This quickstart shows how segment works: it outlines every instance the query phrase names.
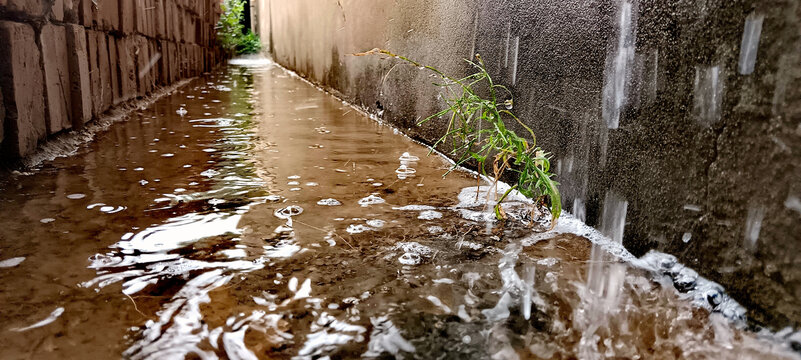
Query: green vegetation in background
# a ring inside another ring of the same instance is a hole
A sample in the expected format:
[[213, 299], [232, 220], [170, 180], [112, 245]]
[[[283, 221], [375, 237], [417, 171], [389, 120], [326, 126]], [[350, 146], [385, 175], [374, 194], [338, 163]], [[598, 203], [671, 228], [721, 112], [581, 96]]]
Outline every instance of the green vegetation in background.
[[[385, 55], [402, 60], [420, 69], [426, 69], [435, 73], [442, 82], [433, 84], [442, 89], [442, 96], [448, 107], [418, 122], [418, 126], [433, 119], [449, 116], [447, 131], [431, 148], [450, 139], [453, 150], [449, 153], [456, 159], [455, 164], [444, 176], [457, 167], [472, 159], [476, 161], [478, 171], [483, 175], [487, 176], [486, 164], [492, 163], [492, 176], [496, 184], [506, 171], [516, 174], [517, 180], [499, 199], [494, 209], [497, 219], [502, 220], [507, 218], [500, 204], [513, 190], [517, 190], [524, 195], [548, 206], [552, 215], [552, 228], [562, 212], [561, 197], [550, 169], [549, 155], [536, 145], [536, 138], [533, 131], [511, 112], [513, 102], [511, 92], [504, 86], [494, 83], [488, 72], [480, 55], [476, 54], [476, 62], [466, 60], [475, 71], [471, 74], [462, 78], [450, 77], [437, 69], [382, 49], [374, 49], [357, 55]], [[514, 121], [527, 131], [528, 139], [517, 135], [514, 131], [508, 128], [505, 121]], [[498, 96], [508, 96], [505, 101], [498, 103]], [[485, 90], [481, 95], [479, 89]]]
[[261, 42], [258, 36], [248, 29], [247, 33], [243, 33], [244, 26], [241, 22], [243, 18], [245, 2], [245, 0], [224, 0], [221, 6], [222, 14], [217, 25], [217, 35], [220, 46], [231, 54], [253, 54], [258, 53], [261, 49]]

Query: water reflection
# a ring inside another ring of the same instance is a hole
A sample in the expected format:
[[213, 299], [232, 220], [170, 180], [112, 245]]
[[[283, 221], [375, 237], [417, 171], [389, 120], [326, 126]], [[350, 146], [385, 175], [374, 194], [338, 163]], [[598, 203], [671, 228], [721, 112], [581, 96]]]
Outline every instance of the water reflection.
[[[9, 328], [25, 329], [0, 339], [2, 357], [78, 357], [150, 359], [161, 358], [350, 358], [365, 357], [499, 359], [536, 358], [678, 358], [715, 357], [794, 358], [788, 347], [795, 332], [755, 334], [742, 329], [742, 310], [720, 286], [702, 278], [667, 255], [654, 253], [635, 259], [619, 243], [625, 229], [626, 201], [613, 193], [604, 201], [604, 236], [568, 215], [551, 232], [537, 233], [531, 229], [549, 229], [548, 216], [528, 200], [514, 193], [502, 204], [510, 220], [501, 224], [493, 215], [491, 206], [508, 185], [477, 184], [471, 174], [456, 171], [445, 180], [440, 176], [449, 163], [439, 158], [422, 156], [428, 151], [278, 68], [263, 63], [231, 68], [190, 85], [106, 134], [82, 153], [0, 183], [1, 221], [0, 301], [12, 305], [0, 311]], [[26, 228], [32, 229], [26, 246], [15, 246]], [[23, 208], [24, 219], [15, 223], [10, 213]], [[578, 199], [574, 206], [579, 217], [585, 205]]]

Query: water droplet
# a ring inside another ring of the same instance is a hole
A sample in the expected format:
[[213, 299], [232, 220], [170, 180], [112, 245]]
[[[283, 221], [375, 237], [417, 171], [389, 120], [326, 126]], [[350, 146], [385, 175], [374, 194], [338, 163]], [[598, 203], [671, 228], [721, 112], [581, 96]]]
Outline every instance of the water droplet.
[[507, 110], [511, 110], [513, 107], [513, 100], [511, 99], [504, 101], [504, 105]]

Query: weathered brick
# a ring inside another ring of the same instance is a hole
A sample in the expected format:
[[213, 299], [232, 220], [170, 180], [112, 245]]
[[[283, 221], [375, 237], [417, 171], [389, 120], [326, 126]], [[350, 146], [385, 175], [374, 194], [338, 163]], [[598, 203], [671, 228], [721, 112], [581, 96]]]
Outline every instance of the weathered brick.
[[99, 113], [103, 113], [111, 107], [113, 99], [113, 92], [111, 84], [111, 79], [109, 59], [108, 50], [107, 37], [106, 33], [98, 32], [94, 35], [96, 36], [98, 56], [97, 58], [99, 75], [100, 95], [100, 104]]
[[183, 16], [183, 13], [177, 6], [173, 1], [172, 6], [171, 20], [172, 26], [172, 40], [176, 42], [181, 42], [181, 16]]
[[5, 139], [3, 143], [6, 152], [18, 157], [25, 156], [33, 152], [36, 148], [38, 141], [46, 136], [46, 128], [44, 116], [43, 85], [43, 78], [40, 66], [40, 53], [37, 47], [34, 30], [30, 25], [5, 21], [0, 21], [0, 49], [4, 49], [0, 57], [0, 86], [3, 90], [5, 98], [6, 116], [6, 128]]
[[121, 99], [125, 101], [136, 97], [137, 93], [136, 50], [136, 43], [134, 37], [125, 37], [117, 40], [117, 46], [120, 71], [120, 79]]
[[69, 58], [70, 80], [70, 92], [71, 96], [72, 120], [73, 127], [80, 127], [91, 119], [92, 115], [91, 87], [87, 46], [86, 39], [86, 32], [83, 26], [70, 24], [65, 25]]
[[44, 8], [41, 0], [6, 0], [6, 10], [14, 12], [22, 12], [28, 15], [36, 17], [43, 15]]
[[156, 0], [155, 3], [156, 27], [156, 36], [161, 39], [166, 38], [166, 24], [165, 11], [164, 0]]
[[93, 19], [92, 0], [73, 0], [77, 6], [78, 23], [86, 27], [92, 26]]
[[144, 34], [145, 32], [145, 4], [144, 0], [134, 0], [135, 24], [135, 29], [137, 33]]
[[92, 30], [86, 30], [86, 40], [88, 56], [89, 75], [91, 92], [92, 114], [96, 118], [101, 112], [101, 106], [102, 102], [101, 97], [100, 73], [98, 67], [97, 31]]
[[128, 35], [133, 33], [136, 29], [136, 19], [135, 0], [119, 0], [118, 8], [119, 14], [119, 24], [120, 30], [123, 34]]
[[108, 35], [107, 38], [109, 61], [109, 70], [111, 78], [112, 98], [112, 104], [116, 106], [123, 101], [122, 96], [120, 82], [120, 67], [118, 63], [118, 55], [117, 40], [114, 36]]
[[47, 24], [42, 27], [40, 35], [40, 41], [44, 74], [46, 115], [46, 127], [49, 134], [53, 134], [72, 127], [71, 115], [71, 105], [69, 71], [69, 57], [67, 51], [66, 29], [60, 26]]
[[97, 1], [98, 11], [98, 24], [100, 28], [106, 31], [119, 30], [120, 25], [119, 6], [119, 0], [104, 0], [100, 1]]
[[65, 20], [64, 19], [64, 0], [54, 0], [50, 11], [50, 16], [52, 20], [61, 21]]
[[63, 6], [64, 22], [73, 23], [78, 23], [77, 7], [75, 3], [80, 0], [62, 0]]

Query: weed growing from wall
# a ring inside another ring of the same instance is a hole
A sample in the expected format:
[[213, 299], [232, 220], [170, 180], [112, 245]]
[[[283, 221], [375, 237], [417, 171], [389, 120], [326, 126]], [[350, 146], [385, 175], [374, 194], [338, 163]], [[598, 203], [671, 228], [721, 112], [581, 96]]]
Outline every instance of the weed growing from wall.
[[[515, 173], [517, 180], [498, 200], [494, 210], [497, 218], [502, 221], [506, 216], [500, 204], [513, 190], [548, 206], [552, 215], [552, 226], [554, 226], [562, 211], [561, 197], [550, 169], [549, 155], [536, 145], [536, 138], [534, 132], [511, 112], [513, 102], [511, 93], [506, 87], [494, 83], [487, 71], [482, 58], [477, 53], [475, 61], [465, 60], [472, 66], [474, 73], [462, 78], [451, 77], [431, 66], [423, 65], [415, 61], [383, 49], [374, 49], [363, 53], [353, 54], [358, 56], [369, 55], [383, 55], [402, 60], [416, 67], [432, 71], [442, 81], [433, 84], [441, 88], [441, 94], [447, 105], [444, 109], [418, 122], [419, 125], [434, 119], [449, 118], [446, 133], [433, 144], [433, 148], [446, 141], [451, 140], [452, 150], [449, 154], [455, 158], [455, 168], [473, 159], [477, 164], [477, 170], [483, 175], [488, 176], [487, 166], [491, 165], [491, 176], [496, 183], [507, 172]], [[507, 127], [506, 121], [514, 121], [527, 132], [523, 138]], [[505, 101], [499, 102], [499, 96], [504, 96]]]
[[243, 33], [244, 27], [242, 21], [244, 14], [245, 0], [224, 0], [221, 5], [222, 13], [217, 25], [217, 34], [219, 45], [230, 54], [251, 54], [258, 53], [261, 49], [261, 42], [258, 36], [248, 29], [247, 33]]

